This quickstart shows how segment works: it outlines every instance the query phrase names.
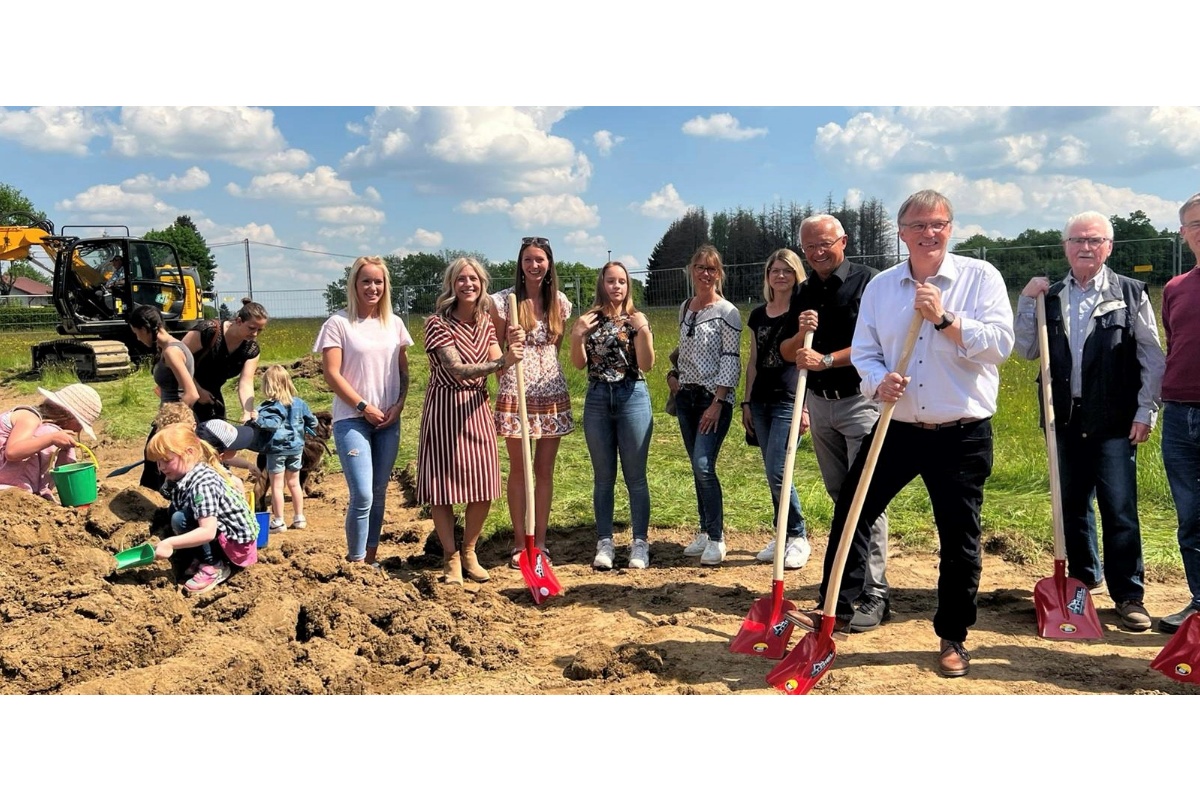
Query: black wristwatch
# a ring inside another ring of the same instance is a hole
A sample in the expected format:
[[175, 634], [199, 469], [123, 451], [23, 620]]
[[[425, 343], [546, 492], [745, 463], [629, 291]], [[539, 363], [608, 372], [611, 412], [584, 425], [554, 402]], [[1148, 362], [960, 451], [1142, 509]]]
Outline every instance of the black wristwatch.
[[951, 312], [944, 312], [939, 323], [934, 325], [934, 329], [938, 331], [944, 330], [953, 324], [956, 318]]
[[360, 400], [356, 407], [357, 411], [361, 412], [365, 411], [368, 404], [365, 400]]

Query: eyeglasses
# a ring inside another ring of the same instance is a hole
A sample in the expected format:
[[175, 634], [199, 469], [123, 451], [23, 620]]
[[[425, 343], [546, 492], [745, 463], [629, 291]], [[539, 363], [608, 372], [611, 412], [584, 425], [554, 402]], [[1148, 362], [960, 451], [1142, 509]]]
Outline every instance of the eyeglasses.
[[1200, 221], [1193, 221], [1185, 224], [1181, 225], [1182, 228], [1190, 232], [1195, 232], [1200, 230]]
[[1082, 246], [1086, 245], [1096, 249], [1106, 242], [1111, 241], [1107, 238], [1103, 237], [1069, 237], [1067, 242], [1073, 245]]
[[839, 238], [838, 240], [817, 242], [814, 243], [802, 244], [802, 249], [808, 252], [814, 252], [822, 250], [827, 250], [837, 245], [843, 238]]
[[543, 246], [550, 245], [550, 240], [542, 237], [524, 237], [522, 240], [522, 246], [528, 245]]
[[714, 274], [718, 272], [718, 268], [714, 266], [704, 265], [700, 265], [699, 264], [691, 266], [694, 271], [707, 273]]
[[793, 270], [789, 268], [776, 268], [768, 271], [768, 275], [771, 277], [794, 277], [795, 274]]
[[946, 221], [923, 222], [909, 223], [901, 223], [902, 227], [914, 233], [922, 233], [928, 230], [933, 233], [939, 233], [952, 223], [947, 219]]

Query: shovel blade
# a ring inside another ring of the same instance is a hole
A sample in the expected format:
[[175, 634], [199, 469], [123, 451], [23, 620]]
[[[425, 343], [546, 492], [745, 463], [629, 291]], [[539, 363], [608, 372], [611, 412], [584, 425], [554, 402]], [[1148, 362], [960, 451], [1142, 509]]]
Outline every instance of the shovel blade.
[[118, 552], [115, 556], [118, 570], [141, 566], [152, 563], [155, 559], [155, 547], [149, 543]]
[[1170, 678], [1179, 682], [1196, 684], [1200, 682], [1200, 615], [1194, 615], [1187, 618], [1149, 666]]
[[790, 695], [806, 694], [820, 681], [835, 659], [836, 647], [831, 636], [822, 631], [805, 635], [792, 650], [767, 676], [768, 684]]
[[730, 645], [730, 651], [736, 653], [763, 656], [770, 659], [781, 659], [785, 654], [794, 626], [783, 614], [796, 608], [791, 601], [784, 600], [779, 609], [778, 617], [773, 617], [774, 603], [772, 598], [764, 597], [755, 601]]
[[539, 605], [545, 600], [558, 595], [562, 593], [562, 587], [543, 552], [538, 548], [526, 549], [521, 551], [519, 558], [520, 571], [527, 585], [531, 592], [534, 603]]
[[1034, 602], [1040, 636], [1047, 639], [1076, 640], [1103, 639], [1103, 631], [1089, 591], [1081, 581], [1068, 577], [1057, 569], [1055, 575], [1038, 581], [1034, 589]]

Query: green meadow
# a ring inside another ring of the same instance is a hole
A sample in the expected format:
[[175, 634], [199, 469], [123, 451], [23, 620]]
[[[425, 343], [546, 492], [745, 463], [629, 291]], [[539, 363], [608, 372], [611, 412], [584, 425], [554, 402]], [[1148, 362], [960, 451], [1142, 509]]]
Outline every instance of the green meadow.
[[[995, 441], [994, 471], [987, 485], [983, 513], [987, 550], [1021, 562], [1050, 551], [1052, 535], [1046, 450], [1038, 421], [1035, 363], [1013, 358], [1002, 366], [1000, 408], [994, 419]], [[690, 528], [696, 525], [697, 511], [691, 471], [675, 419], [664, 413], [666, 356], [678, 343], [674, 308], [649, 311], [659, 362], [648, 377], [656, 417], [649, 467], [653, 527]], [[773, 534], [773, 518], [759, 450], [744, 444], [737, 415], [721, 453], [718, 469], [725, 495], [726, 527], [759, 535], [765, 540]], [[1162, 577], [1180, 572], [1173, 506], [1161, 459], [1158, 429], [1139, 451], [1139, 501], [1147, 572]], [[564, 439], [558, 455], [551, 527], [562, 529], [591, 527], [591, 466], [581, 428]], [[94, 384], [104, 403], [105, 431], [115, 439], [135, 441], [144, 437], [157, 405], [148, 368], [121, 379]], [[53, 389], [74, 381], [73, 373], [30, 374], [29, 345], [53, 336], [49, 331], [0, 333], [0, 380], [23, 396], [33, 396], [39, 384]], [[889, 507], [893, 541], [909, 548], [929, 550], [937, 546], [931, 511], [922, 483], [915, 481]], [[280, 319], [272, 321], [260, 338], [263, 364], [291, 363], [309, 354], [322, 319]], [[416, 343], [409, 351], [412, 379], [410, 400], [403, 414], [399, 465], [414, 462], [422, 399], [428, 378], [428, 362], [422, 350], [423, 320], [413, 317], [409, 326]], [[807, 436], [798, 448], [795, 482], [810, 529], [819, 536], [827, 533], [832, 510]], [[561, 358], [570, 388], [577, 425], [581, 422], [586, 375], [571, 366], [565, 346]], [[296, 380], [299, 393], [317, 410], [330, 409], [333, 397], [321, 380]], [[494, 502], [484, 535], [512, 532], [505, 502]], [[618, 480], [616, 513], [619, 528], [629, 522], [625, 490]], [[237, 407], [233, 382], [226, 387], [227, 406]], [[501, 468], [507, 473], [507, 456], [501, 447]], [[743, 359], [748, 356], [749, 340], [743, 335]], [[336, 457], [329, 457], [329, 469], [338, 470]]]

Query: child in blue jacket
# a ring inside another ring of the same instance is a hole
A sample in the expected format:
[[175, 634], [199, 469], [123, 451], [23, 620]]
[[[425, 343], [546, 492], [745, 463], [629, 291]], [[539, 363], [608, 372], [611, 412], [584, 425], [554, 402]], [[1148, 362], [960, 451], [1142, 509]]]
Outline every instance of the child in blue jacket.
[[266, 458], [266, 467], [270, 482], [271, 510], [270, 531], [282, 531], [286, 526], [283, 517], [283, 492], [285, 481], [292, 501], [293, 509], [292, 529], [302, 529], [307, 525], [303, 512], [304, 495], [300, 480], [301, 463], [306, 434], [315, 434], [317, 421], [308, 404], [301, 398], [295, 396], [296, 390], [286, 369], [278, 364], [267, 368], [262, 379], [262, 391], [266, 399], [257, 408], [257, 423], [260, 430], [271, 437], [260, 450]]

